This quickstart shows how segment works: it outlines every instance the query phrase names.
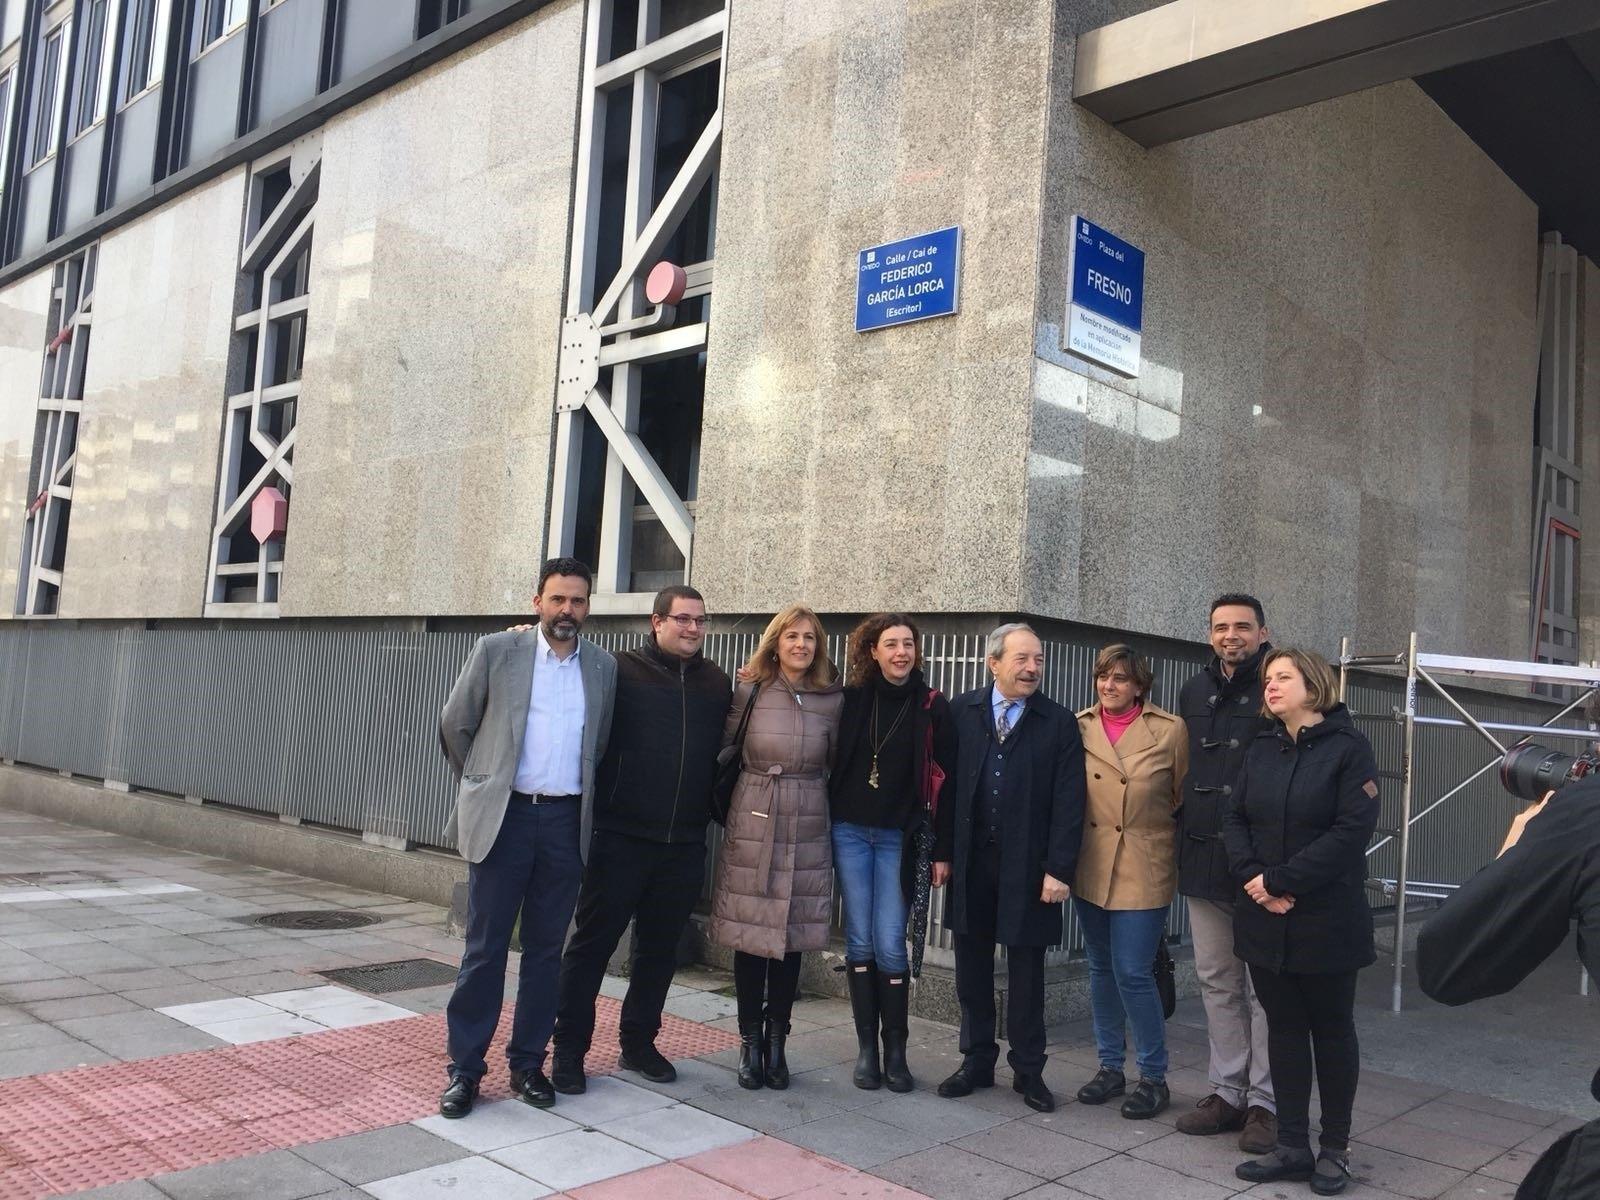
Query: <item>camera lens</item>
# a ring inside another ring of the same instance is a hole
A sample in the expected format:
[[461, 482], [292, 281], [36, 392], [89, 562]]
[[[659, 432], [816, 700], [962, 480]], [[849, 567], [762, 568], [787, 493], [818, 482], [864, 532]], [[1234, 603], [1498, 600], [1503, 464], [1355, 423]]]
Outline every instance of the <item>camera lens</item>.
[[1510, 749], [1500, 763], [1500, 778], [1503, 786], [1508, 792], [1529, 802], [1539, 801], [1547, 793], [1560, 787], [1566, 782], [1573, 766], [1577, 761], [1576, 757], [1530, 742], [1525, 742]]

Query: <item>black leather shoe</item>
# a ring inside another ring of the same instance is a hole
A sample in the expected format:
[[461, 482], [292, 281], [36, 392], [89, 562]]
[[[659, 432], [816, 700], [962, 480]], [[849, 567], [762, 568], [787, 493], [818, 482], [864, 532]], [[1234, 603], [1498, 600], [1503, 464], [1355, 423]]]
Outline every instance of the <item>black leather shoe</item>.
[[1092, 1105], [1099, 1105], [1116, 1096], [1124, 1095], [1125, 1089], [1125, 1077], [1122, 1072], [1102, 1067], [1091, 1080], [1080, 1088], [1077, 1093], [1077, 1098], [1080, 1103]]
[[1166, 1084], [1142, 1079], [1121, 1106], [1121, 1114], [1124, 1118], [1136, 1120], [1152, 1118], [1170, 1107], [1170, 1091]]
[[478, 1089], [476, 1083], [463, 1075], [454, 1075], [441, 1096], [439, 1106], [440, 1115], [449, 1119], [458, 1119], [466, 1116], [471, 1112]]
[[560, 1054], [554, 1055], [549, 1079], [554, 1091], [569, 1095], [582, 1094], [586, 1092], [586, 1077], [583, 1058]]
[[551, 1082], [541, 1069], [529, 1072], [511, 1071], [510, 1076], [511, 1088], [514, 1095], [523, 1102], [536, 1108], [549, 1108], [555, 1104], [555, 1092]]
[[618, 1065], [620, 1069], [629, 1070], [639, 1074], [651, 1082], [662, 1084], [674, 1082], [677, 1078], [677, 1073], [673, 1065], [651, 1044], [632, 1049], [623, 1048], [619, 1056]]
[[1315, 1162], [1309, 1149], [1290, 1149], [1281, 1145], [1268, 1154], [1239, 1164], [1234, 1171], [1238, 1178], [1250, 1183], [1263, 1183], [1284, 1180], [1304, 1182], [1312, 1178]]
[[1320, 1195], [1335, 1195], [1344, 1191], [1351, 1177], [1347, 1153], [1324, 1149], [1318, 1155], [1310, 1182], [1311, 1190]]
[[938, 1085], [937, 1094], [944, 1098], [961, 1098], [969, 1095], [976, 1089], [993, 1087], [994, 1083], [993, 1067], [982, 1066], [969, 1060], [964, 1062], [958, 1069]]
[[1022, 1095], [1026, 1105], [1038, 1112], [1053, 1112], [1056, 1106], [1053, 1094], [1045, 1084], [1041, 1075], [1029, 1075], [1015, 1075], [1013, 1082], [1013, 1089]]

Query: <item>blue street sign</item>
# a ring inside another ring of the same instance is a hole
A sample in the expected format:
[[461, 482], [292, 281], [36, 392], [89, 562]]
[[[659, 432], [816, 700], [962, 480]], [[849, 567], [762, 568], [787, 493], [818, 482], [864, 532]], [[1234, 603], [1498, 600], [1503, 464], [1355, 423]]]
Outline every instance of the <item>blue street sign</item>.
[[859, 251], [857, 270], [856, 332], [863, 332], [953, 314], [958, 310], [961, 235], [958, 225]]
[[1142, 251], [1080, 216], [1073, 216], [1070, 250], [1068, 315], [1065, 344], [1073, 352], [1130, 377], [1139, 375], [1140, 362], [1145, 255]]
[[1143, 251], [1077, 215], [1073, 222], [1071, 286], [1070, 303], [1081, 306], [1133, 332], [1141, 332], [1145, 256]]

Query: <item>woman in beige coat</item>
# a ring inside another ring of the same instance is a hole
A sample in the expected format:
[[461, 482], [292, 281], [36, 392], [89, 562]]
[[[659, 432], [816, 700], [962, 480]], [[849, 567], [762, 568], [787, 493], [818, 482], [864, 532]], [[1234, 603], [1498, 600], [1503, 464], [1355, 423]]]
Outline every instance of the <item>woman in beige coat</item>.
[[723, 740], [731, 744], [749, 707], [742, 749], [742, 772], [733, 793], [716, 874], [708, 936], [712, 942], [733, 950], [741, 1045], [738, 1082], [745, 1088], [787, 1088], [789, 1079], [784, 1047], [799, 979], [802, 950], [821, 950], [828, 944], [832, 899], [832, 870], [826, 774], [834, 758], [843, 696], [836, 670], [826, 656], [821, 622], [810, 609], [794, 604], [773, 618], [739, 679]]
[[1080, 1102], [1098, 1104], [1126, 1091], [1124, 1071], [1126, 1031], [1132, 1029], [1141, 1080], [1121, 1106], [1123, 1117], [1147, 1120], [1169, 1107], [1164, 1016], [1152, 969], [1176, 885], [1175, 847], [1177, 810], [1188, 757], [1187, 729], [1181, 720], [1147, 701], [1154, 677], [1147, 663], [1128, 646], [1116, 643], [1102, 650], [1095, 663], [1096, 704], [1077, 715], [1085, 748], [1088, 796], [1082, 845], [1072, 893], [1090, 967], [1091, 1001], [1100, 1070], [1078, 1093]]

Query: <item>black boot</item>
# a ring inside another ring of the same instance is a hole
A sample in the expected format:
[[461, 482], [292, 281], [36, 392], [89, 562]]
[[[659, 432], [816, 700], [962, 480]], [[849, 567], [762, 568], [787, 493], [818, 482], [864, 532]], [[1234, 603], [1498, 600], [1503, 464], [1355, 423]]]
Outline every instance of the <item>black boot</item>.
[[864, 1090], [877, 1090], [882, 1084], [878, 1045], [879, 1009], [878, 975], [875, 964], [870, 962], [846, 963], [846, 970], [850, 1000], [859, 1047], [853, 1078], [854, 1086]]
[[754, 1090], [765, 1086], [766, 1068], [761, 1022], [758, 1018], [755, 1022], [740, 1022], [740, 1056], [738, 1068], [738, 1083], [742, 1088]]
[[903, 972], [894, 974], [881, 972], [878, 981], [878, 992], [881, 1013], [884, 1073], [889, 1090], [899, 1093], [911, 1091], [915, 1085], [906, 1060], [906, 1049], [908, 1037], [908, 976]]
[[778, 1020], [769, 1015], [765, 1021], [762, 1041], [765, 1048], [765, 1078], [766, 1086], [775, 1090], [783, 1090], [789, 1086], [790, 1074], [785, 1055], [785, 1040], [791, 1028], [788, 1020]]

